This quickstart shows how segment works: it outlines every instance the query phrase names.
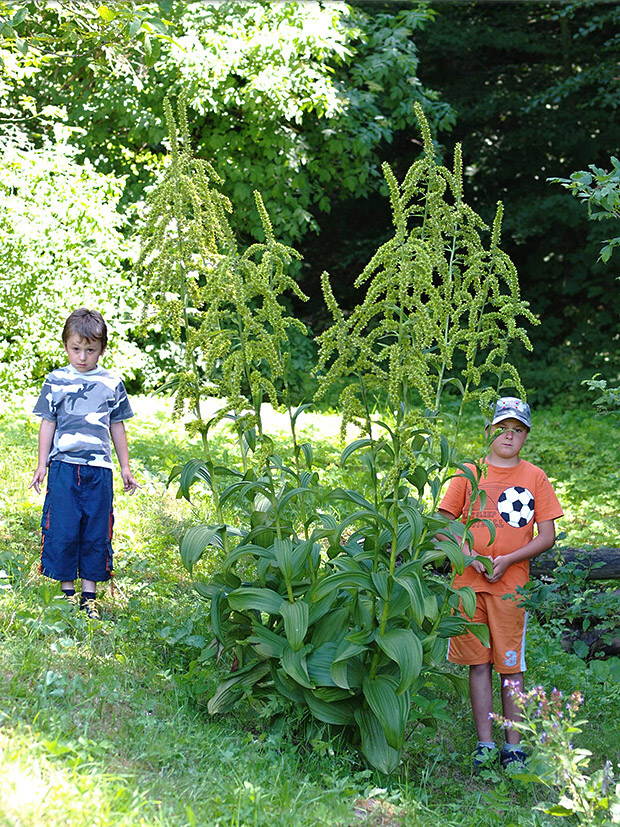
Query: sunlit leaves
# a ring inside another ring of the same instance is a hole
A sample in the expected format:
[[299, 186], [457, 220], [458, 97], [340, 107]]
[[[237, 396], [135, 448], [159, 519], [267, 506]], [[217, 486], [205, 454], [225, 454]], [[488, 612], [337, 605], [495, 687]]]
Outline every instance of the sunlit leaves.
[[2, 146], [0, 194], [0, 230], [3, 240], [3, 252], [0, 264], [0, 385], [24, 388], [34, 381], [39, 382], [48, 370], [65, 363], [66, 357], [62, 349], [61, 333], [65, 318], [77, 307], [86, 305], [100, 309], [110, 329], [110, 345], [102, 364], [119, 369], [128, 377], [144, 362], [138, 348], [127, 341], [127, 333], [137, 321], [139, 290], [123, 269], [131, 255], [131, 246], [123, 239], [122, 230], [124, 221], [116, 210], [122, 191], [122, 182], [109, 175], [98, 174], [89, 163], [79, 164], [65, 142], [47, 143], [40, 149], [24, 149], [10, 140]]

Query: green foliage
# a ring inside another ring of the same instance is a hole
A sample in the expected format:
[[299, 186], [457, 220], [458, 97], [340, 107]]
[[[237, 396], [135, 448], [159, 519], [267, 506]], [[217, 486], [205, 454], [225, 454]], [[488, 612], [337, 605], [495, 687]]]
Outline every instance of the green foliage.
[[380, 187], [378, 147], [391, 140], [394, 133], [414, 124], [413, 103], [422, 100], [433, 120], [448, 128], [454, 115], [448, 105], [436, 103], [436, 95], [424, 88], [417, 78], [418, 60], [411, 34], [432, 17], [424, 6], [375, 17], [341, 2], [324, 5], [315, 3], [226, 2], [188, 5], [180, 24], [185, 31], [170, 52], [177, 74], [191, 90], [188, 100], [193, 109], [205, 119], [198, 145], [227, 181], [227, 192], [234, 201], [237, 214], [236, 226], [260, 239], [262, 228], [255, 219], [251, 191], [259, 188], [279, 234], [287, 240], [298, 240], [310, 230], [318, 230], [314, 211], [330, 212], [332, 200], [342, 192], [348, 197], [366, 195]]
[[607, 380], [599, 379], [597, 375], [589, 380], [584, 380], [583, 384], [586, 385], [591, 392], [599, 394], [597, 398], [592, 402], [600, 415], [617, 414], [620, 410], [620, 387], [608, 387]]
[[[72, 127], [79, 127], [73, 142], [103, 171], [127, 176], [126, 202], [140, 201], [149, 182], [147, 172], [159, 172], [165, 135], [163, 101], [166, 94], [187, 93], [194, 139], [200, 157], [209, 159], [225, 182], [225, 193], [236, 205], [233, 227], [243, 238], [263, 239], [263, 229], [254, 207], [253, 190], [260, 190], [279, 237], [289, 243], [318, 228], [315, 213], [327, 211], [342, 197], [370, 195], [382, 185], [379, 169], [382, 150], [396, 134], [414, 123], [413, 102], [422, 101], [434, 125], [449, 129], [454, 117], [453, 110], [419, 82], [417, 52], [411, 35], [433, 17], [425, 6], [376, 17], [342, 2], [323, 4], [298, 0], [284, 3], [227, 1], [198, 3], [109, 3], [104, 18], [95, 3], [63, 4], [61, 15], [40, 2], [16, 30], [31, 46], [24, 57], [9, 38], [7, 61], [22, 73], [11, 83], [10, 104], [17, 113], [26, 98], [34, 109], [23, 124], [38, 141], [54, 111]], [[34, 60], [37, 33], [54, 39], [59, 53]], [[43, 100], [49, 109], [46, 119], [37, 108]], [[75, 52], [66, 56], [73, 35]]]
[[[423, 688], [413, 707], [401, 769], [388, 781], [361, 765], [334, 726], [319, 723], [307, 730], [297, 707], [279, 696], [269, 707], [252, 701], [223, 716], [207, 716], [203, 699], [212, 695], [231, 662], [225, 655], [217, 665], [192, 644], [210, 639], [202, 601], [198, 601], [178, 554], [178, 539], [195, 519], [190, 506], [164, 489], [167, 470], [196, 451], [162, 399], [132, 399], [138, 414], [129, 424], [132, 459], [145, 490], [132, 497], [116, 496], [115, 555], [117, 573], [115, 595], [102, 594], [102, 610], [109, 621], [96, 631], [63, 612], [59, 598], [46, 602], [34, 565], [39, 544], [40, 499], [26, 489], [36, 448], [36, 425], [25, 406], [3, 411], [0, 420], [0, 552], [2, 560], [32, 558], [22, 577], [15, 569], [9, 581], [0, 577], [0, 671], [3, 677], [3, 701], [0, 716], [0, 805], [4, 818], [34, 827], [43, 819], [52, 827], [64, 827], [69, 819], [80, 827], [91, 825], [93, 796], [102, 827], [143, 823], [171, 827], [203, 820], [205, 812], [227, 824], [232, 814], [261, 827], [292, 824], [333, 827], [359, 820], [398, 820], [421, 827], [503, 827], [511, 821], [521, 827], [548, 825], [557, 820], [532, 809], [541, 800], [540, 786], [517, 784], [496, 772], [494, 780], [471, 777], [469, 753], [475, 736], [466, 706], [445, 689]], [[576, 747], [593, 750], [588, 773], [595, 774], [618, 749], [619, 658], [588, 663], [568, 654], [533, 620], [528, 625], [528, 664], [531, 682], [560, 687], [567, 698], [578, 685], [587, 698], [583, 714], [591, 723], [573, 739]], [[617, 456], [610, 420], [596, 420], [585, 406], [579, 411], [538, 410], [527, 448], [548, 449], [547, 462], [570, 482], [572, 469], [555, 443], [579, 445], [578, 470], [583, 486], [562, 496], [570, 544], [579, 536], [584, 490], [592, 503], [609, 488], [607, 466], [583, 465], [581, 455], [602, 452], [605, 464]], [[302, 439], [311, 432], [315, 459], [325, 483], [366, 491], [354, 453], [343, 470], [334, 459], [331, 418], [315, 413], [302, 430]], [[220, 428], [209, 437], [218, 463], [235, 452], [235, 438]], [[467, 450], [479, 448], [480, 415], [465, 411]], [[193, 573], [222, 569], [218, 551], [209, 548]], [[209, 520], [213, 504], [195, 492], [191, 498]], [[426, 714], [440, 720], [438, 732], [425, 728]], [[611, 523], [606, 543], [618, 535]], [[51, 629], [61, 621], [63, 632]]]
[[541, 685], [525, 693], [516, 686], [511, 689], [515, 702], [523, 715], [520, 722], [503, 722], [507, 726], [511, 726], [520, 731], [531, 748], [526, 770], [516, 776], [528, 783], [537, 782], [558, 793], [558, 802], [541, 802], [535, 808], [556, 817], [573, 816], [578, 824], [588, 827], [592, 825], [610, 825], [620, 823], [620, 783], [614, 779], [612, 762], [607, 761], [603, 769], [590, 775], [586, 774], [592, 753], [588, 750], [574, 747], [573, 740], [587, 721], [577, 719], [583, 700], [581, 692], [575, 691], [567, 701], [556, 688], [548, 695]]
[[[419, 105], [417, 111], [424, 138], [425, 156], [407, 173], [402, 194], [388, 168], [396, 236], [377, 253], [359, 280], [362, 284], [373, 273], [365, 299], [346, 322], [326, 283], [326, 296], [335, 317], [334, 327], [322, 335], [320, 369], [333, 359], [318, 393], [336, 381], [360, 378], [360, 409], [343, 408], [344, 422], [365, 416], [365, 434], [342, 450], [341, 465], [361, 462], [370, 500], [356, 487], [322, 487], [314, 469], [311, 445], [297, 445], [294, 425], [301, 408], [291, 416], [295, 468], [271, 451], [259, 452], [261, 462], [222, 488], [214, 479], [238, 477], [240, 472], [197, 461], [180, 469], [180, 493], [187, 497], [196, 478], [206, 482], [218, 506], [218, 525], [195, 528], [180, 547], [183, 561], [190, 572], [210, 545], [227, 551], [221, 572], [210, 580], [198, 580], [195, 588], [209, 602], [209, 622], [219, 651], [234, 654], [234, 672], [219, 685], [208, 706], [210, 713], [224, 713], [244, 698], [271, 709], [282, 697], [306, 712], [307, 719], [342, 728], [359, 743], [367, 761], [383, 773], [392, 773], [399, 764], [408, 730], [423, 719], [427, 731], [439, 725], [430, 702], [449, 681], [461, 689], [461, 680], [440, 670], [448, 638], [468, 630], [488, 642], [488, 629], [472, 622], [476, 598], [471, 588], [454, 589], [454, 576], [466, 567], [461, 547], [470, 527], [436, 515], [440, 492], [456, 463], [455, 451], [437, 429], [441, 398], [456, 349], [467, 353], [464, 382], [458, 384], [463, 400], [498, 393], [481, 386], [490, 373], [502, 388], [505, 374], [520, 388], [517, 371], [505, 360], [509, 343], [528, 340], [514, 320], [517, 313], [533, 319], [519, 298], [515, 269], [499, 248], [499, 214], [492, 229], [490, 253], [483, 249], [478, 232], [485, 226], [462, 200], [461, 159], [457, 152], [454, 174], [436, 163], [428, 124]], [[238, 543], [228, 552], [223, 507], [235, 501], [242, 516]], [[367, 392], [388, 386], [387, 420], [372, 424]], [[477, 498], [479, 474], [459, 463], [473, 488], [472, 502]], [[433, 566], [448, 561], [453, 567], [452, 577], [439, 577]], [[346, 385], [344, 403], [356, 403], [357, 385]], [[426, 417], [419, 411], [419, 398], [432, 410]]]
[[76, 307], [87, 305], [100, 309], [110, 328], [110, 348], [103, 361], [130, 376], [140, 366], [142, 358], [138, 350], [127, 341], [127, 334], [136, 320], [139, 291], [124, 269], [131, 255], [131, 248], [122, 235], [124, 221], [116, 210], [122, 191], [122, 182], [109, 175], [98, 174], [89, 163], [79, 164], [60, 133], [57, 140], [39, 149], [25, 148], [11, 141], [3, 144], [0, 219], [4, 252], [0, 266], [0, 387], [23, 389], [41, 380], [45, 373], [65, 359], [60, 336], [65, 319]]
[[[238, 669], [222, 682], [208, 703], [210, 713], [227, 711], [243, 696], [269, 706], [279, 695], [306, 709], [315, 719], [332, 725], [359, 728], [363, 753], [371, 764], [387, 774], [396, 768], [404, 743], [412, 703], [415, 709], [430, 681], [445, 682], [437, 668], [445, 655], [446, 638], [468, 627], [482, 636], [484, 632], [454, 613], [461, 599], [471, 615], [474, 611], [466, 589], [454, 590], [449, 582], [433, 575], [433, 563], [449, 558], [461, 572], [465, 564], [456, 539], [434, 542], [433, 534], [447, 522], [421, 510], [419, 502], [405, 487], [397, 500], [383, 500], [377, 509], [354, 490], [317, 488], [317, 475], [305, 473], [300, 480], [274, 456], [272, 472], [254, 480], [248, 476], [221, 492], [220, 503], [232, 497], [243, 497], [256, 509], [249, 515], [252, 528], [224, 561], [222, 573], [209, 582], [196, 582], [198, 593], [210, 602], [210, 626], [223, 652], [234, 651]], [[306, 508], [305, 536], [299, 537], [289, 519], [300, 520], [289, 506], [304, 499]], [[427, 476], [431, 442], [421, 438], [417, 453], [420, 473]], [[328, 512], [314, 510], [341, 501], [346, 515], [340, 522]], [[256, 575], [245, 581], [233, 571], [240, 560], [253, 562], [247, 571]], [[191, 571], [198, 545], [182, 556]], [[433, 715], [426, 714], [426, 726], [432, 726]]]
[[[592, 164], [588, 166], [590, 171], [582, 170], [572, 173], [569, 179], [559, 178], [549, 178], [549, 182], [561, 184], [577, 198], [587, 203], [589, 218], [594, 221], [609, 220], [620, 221], [620, 161], [613, 155], [611, 159], [612, 168], [609, 172]], [[606, 240], [600, 252], [600, 259], [606, 264], [609, 260], [615, 247], [620, 246], [620, 235]]]
[[179, 104], [179, 133], [169, 103], [165, 104], [171, 144], [170, 164], [159, 186], [151, 193], [147, 206], [147, 218], [141, 232], [142, 248], [138, 264], [144, 274], [148, 326], [157, 326], [172, 334], [177, 343], [183, 341], [184, 365], [166, 384], [175, 394], [175, 412], [180, 413], [188, 400], [197, 420], [197, 429], [206, 434], [200, 411], [201, 395], [214, 396], [227, 400], [215, 421], [233, 411], [240, 414], [249, 407], [254, 415], [239, 423], [239, 434], [255, 426], [262, 436], [260, 408], [264, 396], [269, 398], [274, 407], [289, 400], [286, 382], [288, 333], [292, 328], [304, 333], [305, 325], [287, 314], [281, 296], [288, 290], [302, 300], [306, 298], [286, 271], [292, 261], [299, 257], [296, 251], [277, 242], [260, 194], [255, 192], [256, 206], [262, 222], [266, 243], [255, 244], [242, 252], [238, 247], [227, 218], [232, 206], [216, 188], [223, 183], [209, 164], [193, 157], [183, 98]]
[[[585, 552], [582, 560], [574, 563], [562, 563], [555, 569], [552, 583], [534, 579], [518, 590], [522, 594], [524, 608], [535, 613], [540, 623], [549, 626], [549, 631], [560, 635], [564, 644], [571, 647], [583, 659], [591, 657], [590, 644], [610, 644], [618, 633], [618, 617], [620, 610], [620, 596], [616, 590], [603, 587], [600, 583], [588, 584], [587, 575], [589, 570], [588, 556]], [[581, 634], [590, 630], [596, 632], [596, 637], [592, 639]]]
[[620, 314], [620, 298], [615, 279], [617, 269], [595, 261], [609, 231], [603, 222], [588, 221], [586, 211], [566, 191], [548, 187], [549, 176], [568, 177], [573, 170], [585, 170], [592, 161], [601, 169], [620, 144], [620, 133], [617, 115], [618, 86], [617, 57], [618, 8], [614, 3], [440, 3], [434, 23], [415, 37], [426, 82], [454, 106], [459, 115], [450, 140], [462, 141], [471, 164], [466, 169], [472, 206], [488, 221], [499, 195], [507, 206], [503, 232], [504, 246], [519, 271], [522, 294], [541, 323], [531, 334], [535, 355], [518, 359], [517, 366], [532, 403], [551, 403], [560, 395], [569, 403], [586, 398], [580, 382], [598, 371], [613, 379], [620, 368], [617, 340]]
[[[499, 247], [503, 208], [498, 205], [488, 252], [483, 245], [480, 233], [489, 228], [462, 198], [462, 151], [456, 147], [453, 172], [437, 163], [430, 131], [420, 104], [415, 105], [424, 141], [424, 156], [413, 164], [400, 187], [388, 165], [383, 166], [390, 194], [395, 233], [377, 252], [355, 283], [358, 288], [368, 281], [366, 296], [346, 320], [334, 299], [326, 273], [322, 282], [327, 304], [334, 317], [334, 325], [319, 338], [321, 347], [318, 370], [329, 367], [319, 386], [319, 398], [334, 383], [352, 376], [360, 378], [359, 400], [350, 384], [340, 395], [344, 422], [362, 418], [370, 436], [369, 396], [387, 389], [389, 409], [399, 422], [406, 420], [417, 399], [437, 415], [446, 383], [456, 384], [464, 402], [477, 397], [490, 406], [503, 386], [515, 387], [521, 396], [526, 395], [514, 366], [507, 360], [508, 352], [519, 342], [531, 350], [528, 337], [515, 321], [519, 315], [535, 325], [536, 320], [520, 297], [517, 273], [510, 259]], [[459, 380], [454, 376], [455, 354], [465, 354]], [[497, 388], [480, 387], [487, 374], [495, 374]]]

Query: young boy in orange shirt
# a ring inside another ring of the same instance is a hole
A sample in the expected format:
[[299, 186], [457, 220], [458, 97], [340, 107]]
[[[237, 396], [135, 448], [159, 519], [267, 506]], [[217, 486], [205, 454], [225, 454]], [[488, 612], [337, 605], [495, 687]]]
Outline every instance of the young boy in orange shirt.
[[[529, 560], [553, 546], [555, 539], [555, 519], [562, 517], [562, 509], [544, 471], [519, 457], [531, 427], [530, 405], [515, 397], [505, 397], [498, 400], [490, 427], [493, 440], [486, 460], [487, 472], [478, 485], [487, 495], [485, 507], [481, 510], [479, 499], [474, 505], [470, 517], [491, 521], [495, 528], [494, 542], [484, 521], [472, 524], [473, 552], [465, 542], [463, 549], [466, 557], [485, 556], [492, 558], [493, 568], [490, 574], [481, 561], [473, 559], [454, 583], [455, 587], [470, 586], [476, 592], [477, 604], [473, 621], [488, 625], [490, 633], [490, 648], [485, 647], [471, 632], [449, 640], [448, 658], [451, 662], [468, 665], [471, 703], [478, 741], [474, 756], [474, 769], [479, 768], [495, 750], [492, 732], [492, 668], [500, 674], [503, 715], [508, 720], [519, 720], [519, 711], [512, 694], [512, 685], [523, 691], [524, 656], [527, 615], [517, 599], [516, 588], [529, 581]], [[439, 507], [441, 513], [452, 520], [467, 519], [470, 509], [471, 487], [465, 476], [457, 475], [451, 481]], [[519, 744], [520, 732], [509, 727], [500, 755], [501, 766], [524, 763], [526, 756]], [[534, 523], [538, 533], [534, 537]]]

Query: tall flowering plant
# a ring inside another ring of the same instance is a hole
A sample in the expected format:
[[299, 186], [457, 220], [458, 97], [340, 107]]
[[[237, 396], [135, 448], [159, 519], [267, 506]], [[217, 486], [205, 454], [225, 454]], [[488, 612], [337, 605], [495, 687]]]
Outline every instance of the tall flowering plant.
[[[168, 99], [164, 105], [169, 134], [169, 163], [162, 178], [148, 198], [145, 222], [141, 230], [141, 252], [138, 264], [146, 296], [143, 328], [158, 328], [169, 333], [178, 345], [182, 359], [161, 390], [174, 394], [174, 416], [180, 416], [189, 410], [194, 415], [187, 428], [202, 437], [204, 455], [174, 469], [170, 479], [179, 478], [181, 493], [189, 499], [191, 486], [200, 479], [210, 490], [218, 520], [217, 526], [196, 526], [184, 536], [181, 550], [184, 561], [190, 569], [209, 545], [230, 551], [230, 537], [242, 533], [227, 524], [225, 506], [230, 479], [243, 478], [245, 494], [268, 490], [272, 497], [276, 488], [269, 461], [272, 451], [271, 441], [263, 431], [260, 405], [267, 398], [275, 408], [284, 406], [288, 411], [295, 450], [297, 476], [301, 473], [301, 459], [308, 448], [297, 443], [295, 429], [298, 412], [292, 409], [287, 377], [289, 331], [295, 327], [305, 333], [305, 325], [288, 314], [282, 297], [288, 292], [307, 299], [286, 270], [299, 253], [277, 241], [260, 193], [254, 194], [266, 241], [242, 250], [238, 245], [227, 218], [233, 206], [217, 189], [222, 182], [209, 163], [193, 156], [184, 102], [181, 97], [176, 118]], [[243, 471], [216, 465], [209, 446], [209, 428], [226, 417], [234, 421], [240, 443]], [[204, 398], [220, 398], [221, 407], [209, 421], [203, 417]], [[256, 473], [264, 475], [260, 486], [257, 482]]]
[[[490, 247], [482, 243], [486, 225], [464, 201], [460, 148], [451, 171], [436, 162], [430, 130], [419, 108], [425, 151], [399, 185], [388, 166], [384, 168], [394, 216], [394, 237], [379, 249], [357, 281], [367, 293], [348, 319], [336, 303], [326, 275], [323, 280], [326, 300], [335, 324], [320, 337], [320, 396], [335, 383], [345, 383], [341, 399], [344, 420], [360, 423], [364, 435], [343, 449], [342, 465], [359, 458], [369, 477], [363, 490], [317, 487], [313, 473], [275, 489], [263, 481], [240, 480], [229, 487], [231, 498], [259, 492], [269, 504], [273, 522], [256, 524], [226, 557], [221, 574], [198, 587], [210, 604], [210, 621], [219, 651], [234, 653], [235, 671], [224, 680], [208, 703], [211, 713], [223, 712], [242, 698], [274, 705], [274, 697], [285, 698], [312, 719], [339, 727], [353, 736], [370, 765], [389, 773], [398, 765], [410, 725], [427, 702], [428, 687], [456, 679], [441, 670], [448, 638], [468, 630], [487, 641], [487, 627], [472, 623], [476, 596], [470, 588], [454, 588], [454, 576], [466, 567], [461, 547], [470, 525], [445, 521], [436, 511], [442, 484], [454, 471], [457, 422], [450, 441], [441, 433], [442, 395], [450, 383], [460, 391], [462, 402], [476, 398], [485, 403], [507, 380], [523, 394], [516, 369], [507, 357], [514, 342], [530, 343], [515, 319], [535, 320], [519, 294], [515, 268], [500, 247], [501, 206], [490, 232]], [[460, 464], [472, 486], [474, 502], [480, 495], [478, 474]], [[385, 418], [374, 424], [370, 413], [378, 402], [385, 409]], [[449, 560], [453, 575], [439, 576], [434, 565]], [[254, 579], [241, 580], [247, 570], [256, 572]]]

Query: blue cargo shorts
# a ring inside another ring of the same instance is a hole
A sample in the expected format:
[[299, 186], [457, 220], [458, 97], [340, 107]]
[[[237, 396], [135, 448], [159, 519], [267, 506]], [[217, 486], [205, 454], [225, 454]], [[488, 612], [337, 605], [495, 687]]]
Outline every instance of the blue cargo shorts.
[[44, 503], [42, 519], [42, 545], [40, 571], [46, 576], [59, 581], [71, 581], [78, 577], [99, 582], [108, 581], [112, 575], [113, 552], [111, 543], [113, 524], [113, 481], [111, 469], [94, 466], [74, 464], [60, 461], [51, 461], [48, 471], [48, 485]]

